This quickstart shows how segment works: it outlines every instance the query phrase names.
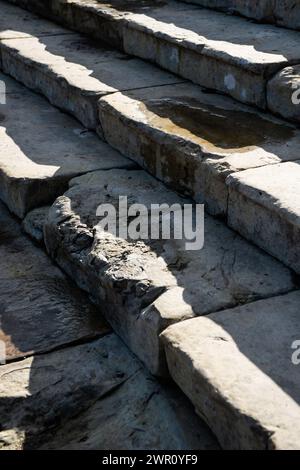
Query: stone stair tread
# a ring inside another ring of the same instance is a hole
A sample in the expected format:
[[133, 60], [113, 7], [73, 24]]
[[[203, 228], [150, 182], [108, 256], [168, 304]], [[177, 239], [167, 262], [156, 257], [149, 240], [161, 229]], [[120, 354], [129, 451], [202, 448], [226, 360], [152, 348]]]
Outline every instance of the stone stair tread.
[[265, 250], [293, 268], [296, 272], [300, 273], [300, 160], [282, 163], [244, 171], [231, 175], [227, 181], [229, 188], [228, 213], [228, 224], [248, 239], [254, 241]]
[[96, 216], [97, 206], [109, 203], [117, 207], [119, 196], [128, 196], [128, 204], [139, 203], [149, 207], [153, 203], [182, 204], [188, 201], [179, 197], [142, 170], [110, 170], [92, 172], [71, 181], [69, 190], [55, 201], [48, 214], [44, 227], [45, 243], [49, 254], [75, 281], [82, 288], [87, 291], [102, 308], [107, 319], [115, 330], [154, 374], [165, 375], [164, 354], [158, 337], [161, 331], [171, 324], [198, 315], [203, 315], [258, 299], [294, 290], [291, 273], [278, 262], [241, 238], [222, 223], [209, 216], [205, 219], [205, 245], [200, 251], [185, 251], [184, 240], [126, 240], [111, 233], [95, 230], [100, 219]]
[[15, 214], [22, 218], [28, 210], [51, 202], [67, 188], [67, 182], [75, 176], [98, 169], [108, 169], [116, 167], [132, 167], [133, 163], [99, 140], [93, 132], [89, 132], [71, 117], [64, 114], [53, 107], [43, 98], [33, 93], [1, 73], [0, 78], [6, 89], [6, 104], [1, 105], [0, 174], [0, 194], [1, 198]]
[[[191, 5], [184, 6], [176, 0], [169, 0], [149, 2], [149, 6], [144, 7], [139, 0], [132, 1], [133, 8], [128, 7], [128, 1], [122, 2], [112, 0], [108, 2], [96, 0], [88, 1], [87, 6], [90, 10], [94, 9], [96, 15], [107, 16], [118, 21], [122, 20], [132, 28], [148, 29], [165, 38], [169, 38], [173, 42], [179, 42], [197, 49], [202, 46], [206, 55], [219, 55], [224, 59], [228, 56], [234, 62], [245, 68], [253, 66], [255, 72], [261, 65], [264, 69], [271, 65], [284, 63], [290, 60], [300, 59], [300, 52], [293, 50], [300, 41], [298, 33], [273, 27], [268, 25], [260, 25], [245, 21], [241, 18], [228, 16], [208, 9], [200, 9]], [[86, 0], [74, 0], [82, 9], [86, 8]], [[61, 1], [61, 6], [68, 2]]]
[[268, 23], [274, 23], [281, 26], [298, 30], [300, 29], [300, 2], [292, 0], [261, 0], [257, 1], [241, 0], [231, 0], [230, 2], [227, 0], [180, 0], [189, 3], [193, 3], [201, 6], [220, 10], [227, 13], [238, 14], [260, 21], [264, 21]]
[[[174, 72], [199, 84], [229, 94], [241, 101], [257, 105], [264, 108], [266, 104], [265, 88], [269, 77], [281, 68], [300, 62], [300, 37], [298, 32], [279, 28], [275, 26], [251, 23], [243, 18], [230, 16], [211, 10], [170, 0], [142, 5], [139, 0], [130, 3], [117, 1], [105, 2], [75, 0], [71, 3], [61, 0], [48, 12], [43, 11], [35, 0], [25, 2], [27, 7], [53, 17], [70, 27], [100, 38], [102, 28], [102, 39], [110, 40], [110, 36], [114, 37], [114, 44], [121, 48], [126, 52], [154, 62], [170, 71]], [[21, 0], [17, 4], [25, 5]]]
[[[97, 102], [100, 97], [113, 92], [182, 82], [182, 79], [174, 76], [140, 60], [126, 55], [100, 42], [96, 42], [79, 34], [74, 33], [68, 36], [68, 30], [61, 29], [61, 34], [45, 36], [35, 35], [35, 30], [33, 25], [31, 38], [0, 40], [0, 51], [2, 70], [20, 81], [28, 87], [45, 95], [51, 103], [72, 114], [88, 128], [95, 129], [97, 122]], [[44, 22], [47, 26], [47, 21], [40, 19], [41, 27], [42, 31]], [[20, 34], [16, 30], [16, 37]], [[14, 26], [14, 20], [10, 25]], [[8, 6], [4, 4], [4, 9]]]
[[172, 450], [219, 449], [216, 440], [207, 427], [196, 415], [192, 407], [175, 385], [163, 385], [154, 380], [114, 334], [109, 334], [98, 340], [9, 364], [0, 367], [0, 411], [1, 415], [0, 446], [2, 450], [101, 450], [105, 449], [136, 450]]
[[29, 355], [50, 351], [62, 346], [80, 341], [87, 341], [107, 334], [111, 330], [99, 313], [97, 308], [91, 304], [85, 293], [76, 288], [60, 270], [54, 266], [47, 255], [22, 234], [19, 224], [11, 217], [4, 205], [0, 202], [0, 252], [1, 260], [0, 285], [1, 304], [0, 333], [0, 340], [4, 342], [6, 349], [6, 360], [22, 359]]
[[299, 391], [300, 369], [292, 362], [293, 342], [298, 339], [300, 295], [298, 291], [282, 296], [268, 299], [203, 317], [189, 320], [168, 328], [162, 335], [166, 350], [169, 368], [173, 378], [191, 400], [200, 416], [204, 418], [218, 438], [223, 448], [230, 449], [257, 450], [278, 449], [300, 449], [299, 431], [300, 414], [299, 399]]

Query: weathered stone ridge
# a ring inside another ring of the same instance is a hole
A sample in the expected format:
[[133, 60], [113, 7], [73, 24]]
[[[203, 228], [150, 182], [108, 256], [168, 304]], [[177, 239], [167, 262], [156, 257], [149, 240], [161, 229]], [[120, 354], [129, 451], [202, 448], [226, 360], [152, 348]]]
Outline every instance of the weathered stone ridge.
[[96, 215], [99, 204], [113, 204], [118, 210], [119, 196], [128, 197], [128, 205], [138, 203], [150, 208], [151, 204], [183, 204], [189, 202], [179, 197], [143, 171], [112, 170], [104, 172], [93, 172], [70, 181], [70, 189], [53, 204], [44, 225], [44, 238], [48, 252], [63, 269], [75, 280], [78, 285], [89, 293], [102, 308], [108, 321], [129, 346], [154, 374], [165, 375], [166, 371], [164, 353], [159, 340], [159, 334], [169, 325], [199, 315], [204, 315], [219, 310], [292, 290], [294, 286], [290, 272], [274, 260], [247, 243], [219, 222], [208, 216], [205, 220], [205, 244], [201, 251], [186, 251], [185, 240], [126, 240], [96, 227], [100, 219]]

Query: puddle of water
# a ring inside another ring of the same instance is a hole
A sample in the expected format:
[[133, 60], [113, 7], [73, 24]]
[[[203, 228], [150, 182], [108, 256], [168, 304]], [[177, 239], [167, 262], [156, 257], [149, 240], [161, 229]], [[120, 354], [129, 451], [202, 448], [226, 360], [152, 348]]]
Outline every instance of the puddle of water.
[[270, 143], [275, 144], [283, 143], [293, 138], [295, 131], [293, 127], [281, 124], [271, 121], [251, 112], [220, 108], [212, 105], [204, 104], [194, 99], [183, 97], [179, 100], [169, 99], [150, 100], [140, 104], [140, 108], [146, 116], [151, 124], [164, 129], [172, 134], [176, 134], [211, 148], [226, 151], [232, 150], [245, 152], [256, 147], [262, 147]]

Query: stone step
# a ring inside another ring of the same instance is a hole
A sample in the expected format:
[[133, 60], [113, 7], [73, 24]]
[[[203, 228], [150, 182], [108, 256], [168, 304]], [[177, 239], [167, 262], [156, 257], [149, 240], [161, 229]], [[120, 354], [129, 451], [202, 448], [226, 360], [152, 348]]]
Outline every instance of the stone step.
[[291, 65], [300, 64], [300, 36], [299, 32], [268, 25], [252, 23], [243, 18], [236, 17], [171, 0], [144, 2], [137, 0], [130, 2], [91, 0], [88, 4], [83, 0], [47, 2], [47, 10], [39, 0], [16, 0], [12, 2], [53, 19], [77, 31], [86, 33], [97, 39], [102, 39], [128, 53], [155, 63], [168, 70], [205, 87], [230, 95], [238, 100], [264, 109], [268, 107], [266, 89], [268, 82], [275, 73]]
[[[203, 422], [196, 416], [191, 405], [174, 384], [161, 385], [150, 376], [106, 324], [98, 309], [90, 302], [85, 294], [73, 285], [59, 269], [53, 265], [45, 253], [21, 233], [20, 226], [1, 203], [0, 208], [0, 253], [1, 257], [0, 286], [1, 303], [0, 320], [0, 342], [1, 349], [0, 364], [0, 413], [1, 417], [0, 450], [51, 449], [78, 449], [85, 450], [116, 449], [131, 450], [144, 449], [177, 450], [196, 449], [218, 449], [218, 444]], [[3, 340], [7, 354], [3, 357]]]
[[[228, 177], [233, 174], [238, 178], [241, 171], [287, 161], [299, 160], [300, 131], [291, 125], [268, 114], [261, 114], [251, 108], [188, 83], [176, 83], [175, 77], [137, 59], [133, 59], [103, 45], [96, 45], [79, 34], [67, 34], [68, 30], [54, 26], [54, 33], [50, 34], [52, 23], [42, 20], [38, 21], [32, 17], [32, 33], [37, 37], [14, 39], [12, 30], [9, 39], [0, 41], [2, 69], [33, 89], [42, 93], [53, 103], [72, 114], [88, 127], [93, 128], [98, 127], [98, 134], [113, 147], [134, 160], [172, 188], [193, 197], [197, 201], [205, 202], [207, 211], [226, 219], [232, 212], [230, 194], [233, 180]], [[242, 229], [238, 223], [234, 228], [300, 273], [299, 244], [299, 225], [296, 221], [295, 214], [300, 215], [297, 200], [300, 191], [299, 187], [298, 166], [294, 165], [293, 187], [285, 188], [285, 196], [277, 190], [275, 200], [271, 195], [276, 189], [270, 180], [269, 204], [265, 208], [265, 202], [260, 198], [259, 203], [263, 205], [262, 211], [267, 212], [266, 221], [277, 217], [276, 213], [283, 197], [288, 198], [291, 202], [285, 212], [281, 211], [286, 228], [278, 233], [265, 223], [262, 230], [257, 230], [249, 220], [248, 227]], [[270, 103], [274, 95], [282, 96], [281, 102], [288, 101], [288, 96], [275, 91], [281, 87], [281, 78], [275, 76], [269, 84]], [[289, 77], [289, 89], [291, 94], [297, 80], [297, 69], [292, 67]], [[4, 3], [5, 19], [13, 22], [13, 7]], [[248, 212], [248, 198], [244, 197], [242, 211]], [[292, 117], [292, 108], [282, 106], [288, 117]], [[24, 24], [30, 23], [25, 12]], [[30, 35], [30, 26], [23, 29]], [[285, 250], [278, 249], [278, 245], [285, 245]], [[15, 15], [20, 23], [21, 15]], [[286, 74], [280, 73], [286, 81]], [[39, 201], [43, 204], [50, 201]]]
[[189, 3], [193, 3], [201, 6], [219, 10], [231, 14], [237, 14], [263, 22], [276, 24], [285, 27], [300, 30], [300, 4], [299, 0], [262, 0], [256, 1], [250, 0], [180, 0]]
[[106, 144], [100, 141], [93, 132], [88, 131], [75, 120], [53, 107], [42, 97], [38, 96], [5, 75], [0, 74], [0, 83], [6, 85], [5, 104], [0, 104], [0, 197], [14, 214], [23, 218], [28, 211], [43, 204], [52, 203], [56, 197], [66, 191], [68, 181], [74, 177], [96, 169], [129, 168], [135, 165]]
[[231, 175], [228, 179], [229, 194], [228, 207], [228, 224], [248, 239], [254, 242], [271, 254], [275, 256], [287, 265], [292, 267], [296, 272], [300, 274], [300, 160], [293, 162], [289, 162], [248, 170]]
[[[97, 102], [101, 97], [116, 91], [126, 92], [130, 90], [182, 82], [183, 80], [171, 74], [162, 72], [158, 68], [120, 52], [101, 42], [97, 42], [82, 35], [71, 32], [48, 21], [42, 19], [38, 21], [34, 15], [29, 19], [27, 13], [20, 9], [3, 3], [4, 14], [0, 21], [0, 31], [2, 30], [0, 37], [0, 63], [2, 70], [30, 88], [46, 96], [51, 103], [73, 115], [88, 129], [95, 129], [98, 123], [97, 110]], [[5, 28], [11, 24], [11, 30], [6, 35]], [[22, 16], [25, 24], [24, 28], [20, 24]], [[19, 38], [20, 30], [24, 32], [24, 37]]]
[[103, 231], [99, 225], [101, 218], [96, 214], [99, 204], [111, 204], [119, 212], [119, 196], [127, 197], [128, 204], [144, 204], [148, 210], [152, 204], [185, 204], [191, 201], [179, 197], [142, 170], [111, 170], [93, 172], [71, 180], [69, 190], [55, 201], [46, 217], [42, 222], [46, 245], [48, 252], [58, 265], [74, 279], [78, 286], [87, 291], [101, 308], [108, 322], [154, 375], [166, 375], [165, 355], [159, 337], [160, 333], [171, 324], [195, 317], [290, 291], [295, 288], [291, 272], [274, 259], [247, 242], [225, 226], [222, 222], [208, 216], [197, 226], [200, 233], [203, 221], [205, 231], [203, 248], [196, 251], [186, 249], [187, 236], [180, 240], [149, 239], [135, 240], [111, 231]]
[[[259, 113], [226, 97], [210, 94], [196, 86], [187, 83], [138, 91], [126, 94], [116, 93], [99, 100], [101, 131], [108, 143], [136, 161], [150, 172], [176, 190], [191, 196], [197, 201], [204, 202], [207, 212], [227, 219], [228, 223], [243, 235], [300, 273], [300, 168], [299, 163], [300, 133], [297, 128], [267, 114]], [[240, 220], [234, 222], [233, 215], [237, 208], [237, 192], [244, 194], [239, 199]], [[252, 208], [254, 199], [258, 213]], [[279, 175], [282, 169], [285, 175]]]
[[300, 408], [299, 386], [300, 380], [299, 351], [299, 313], [300, 295], [299, 291], [287, 295], [260, 301], [200, 318], [192, 319], [170, 327], [162, 335], [166, 350], [168, 363], [172, 377], [191, 400], [200, 416], [207, 422], [225, 449], [261, 450], [274, 449], [300, 450]]

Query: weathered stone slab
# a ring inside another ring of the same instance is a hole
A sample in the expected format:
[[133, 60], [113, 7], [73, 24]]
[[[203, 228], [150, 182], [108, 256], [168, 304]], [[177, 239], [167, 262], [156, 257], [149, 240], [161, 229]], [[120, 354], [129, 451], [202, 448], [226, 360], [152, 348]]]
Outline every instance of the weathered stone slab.
[[114, 333], [94, 342], [35, 357], [0, 367], [0, 407], [1, 419], [0, 446], [2, 450], [29, 449], [123, 450], [156, 449], [164, 450], [173, 449], [218, 449], [218, 444], [206, 426], [195, 414], [193, 409], [182, 394], [173, 386], [162, 386], [150, 377], [117, 337]]
[[[182, 80], [151, 65], [112, 49], [103, 43], [95, 42], [79, 34], [62, 35], [16, 40], [4, 40], [0, 42], [0, 46], [2, 61], [2, 70], [35, 91], [42, 93], [53, 104], [75, 116], [84, 126], [90, 129], [95, 129], [98, 124], [97, 102], [101, 96], [117, 91], [124, 91], [181, 82]], [[45, 21], [41, 19], [41, 24]]]
[[260, 449], [300, 449], [300, 412], [299, 399], [300, 367], [292, 363], [292, 356], [296, 351], [292, 347], [295, 340], [299, 341], [299, 315], [300, 295], [298, 291], [287, 295], [260, 301], [244, 306], [200, 318], [189, 320], [170, 327], [162, 335], [166, 349], [169, 367], [172, 377], [191, 400], [200, 416], [204, 418], [218, 438], [224, 449]]
[[176, 190], [192, 196], [196, 201], [205, 202], [206, 208], [211, 214], [226, 216], [228, 192], [224, 179], [231, 173], [247, 169], [299, 158], [300, 148], [300, 131], [293, 126], [268, 114], [259, 113], [254, 109], [238, 103], [226, 97], [208, 93], [199, 87], [191, 84], [180, 84], [170, 86], [160, 87], [123, 94], [118, 93], [104, 97], [99, 102], [99, 112], [101, 129], [108, 143], [136, 161], [150, 172]]
[[98, 169], [121, 168], [129, 168], [133, 166], [131, 162], [105, 144], [101, 142], [93, 132], [89, 132], [72, 118], [60, 112], [49, 104], [41, 97], [34, 94], [4, 75], [0, 75], [0, 79], [4, 82], [7, 90], [6, 104], [0, 104], [0, 196], [12, 212], [22, 218], [31, 209], [51, 202], [66, 190], [68, 181], [75, 176]]
[[180, 0], [189, 3], [194, 3], [202, 6], [220, 10], [227, 13], [233, 13], [242, 15], [260, 21], [264, 21], [268, 23], [273, 23], [293, 29], [300, 29], [300, 4], [299, 0], [260, 0], [258, 1], [248, 0]]
[[294, 162], [278, 164], [234, 174], [228, 178], [229, 191], [228, 214], [228, 224], [248, 239], [254, 242], [300, 274], [300, 164], [299, 160]]
[[268, 108], [275, 113], [283, 116], [286, 118], [300, 123], [300, 65], [285, 68], [277, 74], [269, 81], [267, 91]]
[[191, 80], [203, 86], [226, 93], [243, 102], [254, 104], [263, 108], [266, 106], [265, 88], [268, 78], [281, 68], [300, 61], [300, 39], [298, 33], [268, 25], [264, 25], [247, 22], [243, 18], [233, 17], [217, 12], [171, 0], [144, 2], [136, 0], [129, 3], [116, 0], [109, 2], [92, 0], [87, 3], [81, 0], [69, 2], [62, 0], [47, 3], [47, 8], [37, 0], [13, 1], [57, 20], [74, 29], [108, 41], [113, 45], [122, 48], [125, 52], [156, 63], [166, 69]]
[[45, 243], [48, 251], [55, 260], [75, 281], [82, 288], [87, 291], [102, 308], [106, 317], [114, 329], [154, 374], [165, 375], [164, 353], [158, 337], [161, 331], [171, 324], [197, 315], [201, 315], [291, 290], [293, 286], [290, 272], [273, 259], [243, 240], [220, 222], [208, 217], [205, 221], [205, 241], [203, 250], [187, 251], [185, 245], [186, 240], [135, 240], [118, 237], [96, 226], [101, 219], [95, 215], [99, 204], [111, 204], [118, 208], [118, 196], [128, 196], [128, 206], [134, 203], [145, 204], [148, 209], [151, 204], [182, 204], [187, 202], [168, 190], [160, 183], [143, 171], [112, 170], [107, 172], [94, 172], [72, 180], [70, 189], [62, 196], [57, 199], [51, 208], [44, 226]]
[[101, 316], [98, 308], [92, 305], [86, 295], [73, 285], [59, 269], [55, 267], [44, 252], [32, 244], [30, 240], [22, 234], [19, 224], [11, 217], [1, 203], [0, 230], [0, 254], [1, 258], [0, 287], [1, 306], [0, 311], [0, 340], [5, 342], [7, 360], [25, 357], [32, 354], [45, 352], [66, 344], [98, 337], [108, 333], [110, 329]]

